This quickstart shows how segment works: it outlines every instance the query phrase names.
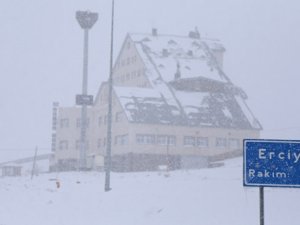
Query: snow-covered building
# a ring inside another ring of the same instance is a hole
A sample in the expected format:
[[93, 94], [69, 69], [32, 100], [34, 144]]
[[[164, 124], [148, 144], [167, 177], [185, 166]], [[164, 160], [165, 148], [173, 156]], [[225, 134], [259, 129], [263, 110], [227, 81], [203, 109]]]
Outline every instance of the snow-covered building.
[[[113, 68], [113, 96], [112, 145], [113, 166], [115, 170], [132, 170], [155, 169], [158, 165], [167, 164], [172, 168], [193, 167], [205, 166], [210, 161], [242, 154], [242, 143], [244, 138], [258, 138], [262, 127], [249, 108], [246, 103], [247, 96], [241, 88], [235, 86], [223, 70], [223, 57], [225, 49], [217, 39], [202, 38], [197, 31], [190, 32], [188, 36], [164, 35], [158, 34], [157, 30], [153, 29], [151, 34], [128, 34], [124, 42]], [[61, 167], [75, 167], [79, 158], [80, 138], [80, 107], [59, 107], [54, 109], [56, 116], [54, 140], [55, 163]], [[88, 108], [87, 153], [89, 167], [102, 167], [106, 148], [106, 141], [108, 97], [108, 83], [102, 83], [92, 106]]]

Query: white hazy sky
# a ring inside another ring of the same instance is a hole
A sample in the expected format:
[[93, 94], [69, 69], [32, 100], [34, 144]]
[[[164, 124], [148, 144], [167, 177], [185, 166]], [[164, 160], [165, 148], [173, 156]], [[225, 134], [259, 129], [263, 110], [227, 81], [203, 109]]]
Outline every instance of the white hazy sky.
[[[224, 70], [234, 83], [244, 89], [249, 97], [248, 104], [263, 126], [262, 138], [300, 139], [300, 107], [298, 99], [300, 95], [300, 75], [298, 67], [300, 48], [300, 3], [296, 0], [188, 0], [115, 0], [115, 49], [114, 53], [116, 57], [127, 32], [150, 32], [153, 26], [157, 28], [159, 33], [185, 35], [197, 26], [202, 35], [220, 39], [226, 48], [224, 63]], [[51, 135], [51, 113], [53, 101], [59, 101], [61, 105], [68, 106], [74, 105], [76, 94], [81, 92], [82, 72], [83, 32], [75, 20], [75, 10], [87, 10], [99, 12], [99, 19], [90, 32], [89, 93], [95, 95], [101, 81], [108, 79], [110, 34], [110, 22], [111, 0], [106, 0], [1, 0], [0, 5], [0, 120], [0, 160], [8, 149], [32, 149], [36, 146], [50, 149]]]

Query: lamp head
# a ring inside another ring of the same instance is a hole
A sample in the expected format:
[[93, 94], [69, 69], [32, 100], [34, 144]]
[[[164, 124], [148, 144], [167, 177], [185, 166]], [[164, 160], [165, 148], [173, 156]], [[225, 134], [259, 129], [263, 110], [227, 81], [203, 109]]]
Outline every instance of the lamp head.
[[76, 18], [78, 22], [82, 29], [88, 29], [92, 28], [92, 27], [96, 22], [98, 18], [98, 13], [94, 13], [89, 11], [77, 11], [76, 14]]

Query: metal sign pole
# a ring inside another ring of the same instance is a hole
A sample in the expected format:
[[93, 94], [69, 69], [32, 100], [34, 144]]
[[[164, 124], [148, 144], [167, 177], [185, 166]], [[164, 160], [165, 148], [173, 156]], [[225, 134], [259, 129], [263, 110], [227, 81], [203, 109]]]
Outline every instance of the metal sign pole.
[[111, 152], [112, 124], [112, 97], [113, 81], [112, 76], [113, 70], [112, 72], [113, 62], [113, 41], [114, 21], [114, 0], [112, 0], [112, 8], [111, 29], [111, 38], [110, 67], [109, 80], [108, 85], [109, 83], [108, 92], [108, 105], [107, 128], [107, 137], [105, 163], [105, 185], [104, 190], [107, 192], [111, 190], [110, 183], [111, 162]]
[[259, 199], [260, 209], [260, 225], [264, 225], [264, 187], [262, 186], [260, 187], [259, 188], [259, 198], [260, 200]]

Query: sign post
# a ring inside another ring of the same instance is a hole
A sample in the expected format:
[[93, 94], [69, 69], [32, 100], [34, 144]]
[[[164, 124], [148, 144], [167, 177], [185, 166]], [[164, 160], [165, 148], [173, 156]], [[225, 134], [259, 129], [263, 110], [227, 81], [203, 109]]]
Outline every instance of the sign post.
[[264, 187], [262, 186], [263, 187], [259, 187], [259, 198], [260, 198], [259, 202], [260, 208], [259, 206], [260, 212], [260, 225], [264, 225]]
[[260, 224], [264, 225], [264, 187], [300, 187], [300, 141], [276, 140], [252, 139], [246, 139], [244, 142], [244, 159], [243, 178], [244, 186], [259, 187], [260, 199]]

